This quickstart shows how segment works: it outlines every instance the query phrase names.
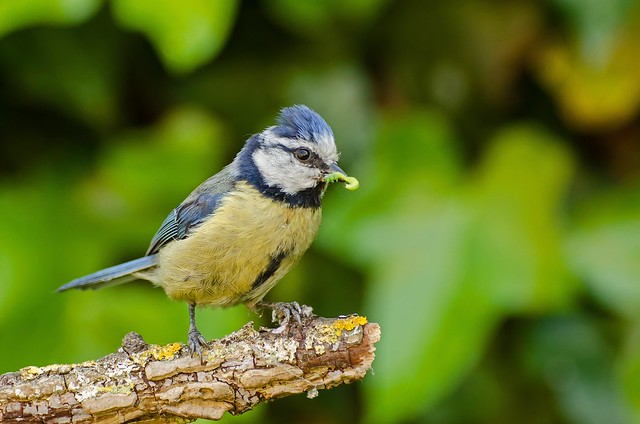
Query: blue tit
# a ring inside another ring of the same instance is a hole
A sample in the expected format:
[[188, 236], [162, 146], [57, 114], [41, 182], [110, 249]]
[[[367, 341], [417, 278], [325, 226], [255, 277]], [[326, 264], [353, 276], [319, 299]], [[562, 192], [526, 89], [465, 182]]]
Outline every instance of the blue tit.
[[231, 163], [197, 187], [181, 204], [170, 212], [153, 238], [145, 256], [74, 280], [60, 287], [58, 291], [73, 289], [95, 289], [140, 279], [147, 280], [163, 289], [170, 298], [188, 302], [190, 325], [188, 335], [188, 345], [191, 352], [200, 353], [205, 341], [195, 324], [195, 306], [225, 307], [242, 303], [254, 310], [266, 294], [291, 268], [309, 247], [316, 236], [321, 220], [321, 201], [328, 184], [335, 181], [347, 182], [347, 188], [354, 189], [358, 184], [355, 178], [347, 176], [337, 165], [338, 155], [332, 130], [320, 115], [302, 104], [282, 109], [276, 124], [250, 137]]

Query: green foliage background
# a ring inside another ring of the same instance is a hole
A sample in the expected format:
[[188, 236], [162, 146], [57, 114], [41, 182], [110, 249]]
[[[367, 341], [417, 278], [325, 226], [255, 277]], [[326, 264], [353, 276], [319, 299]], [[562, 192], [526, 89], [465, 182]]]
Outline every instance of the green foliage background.
[[[156, 344], [186, 339], [187, 306], [167, 300], [161, 291], [141, 282], [102, 291], [54, 294], [54, 289], [72, 278], [141, 255], [162, 220], [197, 184], [230, 161], [248, 135], [271, 125], [280, 107], [303, 102], [320, 112], [334, 129], [342, 153], [341, 166], [362, 182], [357, 193], [332, 186], [326, 197], [320, 237], [300, 264], [268, 297], [311, 304], [321, 316], [358, 312], [381, 324], [383, 334], [372, 373], [361, 383], [324, 392], [314, 401], [301, 396], [275, 402], [228, 421], [330, 423], [640, 423], [640, 46], [640, 1], [518, 0], [403, 1], [189, 0], [0, 0], [0, 373], [26, 366], [91, 359], [114, 351], [125, 333], [134, 329]], [[219, 337], [256, 318], [243, 307], [201, 311], [198, 324], [207, 338]]]

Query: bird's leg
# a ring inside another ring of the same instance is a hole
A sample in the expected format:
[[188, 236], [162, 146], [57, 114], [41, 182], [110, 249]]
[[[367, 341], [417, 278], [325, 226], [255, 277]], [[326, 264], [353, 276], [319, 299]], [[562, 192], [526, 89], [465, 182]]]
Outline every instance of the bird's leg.
[[292, 318], [299, 324], [303, 323], [301, 319], [313, 316], [313, 311], [312, 307], [305, 305], [301, 305], [296, 301], [288, 303], [286, 302], [277, 302], [273, 303], [263, 302], [259, 302], [254, 306], [257, 308], [268, 308], [272, 310], [272, 322], [276, 322], [281, 326], [287, 326]]
[[206, 345], [206, 341], [197, 328], [195, 322], [195, 311], [196, 305], [193, 303], [189, 303], [189, 316], [190, 322], [188, 334], [188, 347], [191, 355], [196, 354], [202, 359], [202, 347]]

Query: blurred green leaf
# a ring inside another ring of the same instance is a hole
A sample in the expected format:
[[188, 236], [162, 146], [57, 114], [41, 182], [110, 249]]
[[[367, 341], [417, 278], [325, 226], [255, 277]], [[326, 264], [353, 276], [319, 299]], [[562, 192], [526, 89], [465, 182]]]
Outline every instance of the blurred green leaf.
[[102, 0], [2, 0], [0, 3], [0, 37], [10, 32], [21, 28], [38, 24], [76, 24], [85, 21], [95, 14], [102, 4]]
[[409, 201], [403, 203], [402, 208], [410, 208], [410, 201], [434, 203], [438, 202], [441, 196], [455, 192], [461, 176], [461, 159], [452, 130], [446, 117], [434, 110], [417, 110], [409, 114], [390, 114], [384, 116], [375, 139], [367, 149], [354, 159], [355, 169], [347, 171], [360, 180], [361, 186], [356, 192], [332, 189], [324, 199], [325, 215], [332, 218], [324, 221], [317, 243], [331, 251], [342, 253], [345, 258], [367, 264], [386, 253], [386, 244], [376, 240], [362, 239], [361, 229], [378, 225], [385, 226], [387, 221], [398, 219], [392, 215], [403, 211], [393, 211], [395, 201], [403, 198]]
[[112, 0], [113, 14], [123, 26], [145, 33], [158, 51], [168, 69], [177, 73], [188, 72], [205, 63], [217, 55], [224, 45], [233, 24], [238, 4], [238, 0], [185, 0], [178, 2], [170, 0]]
[[617, 359], [617, 374], [622, 383], [622, 387], [632, 418], [629, 422], [636, 423], [640, 423], [640, 332], [640, 328], [639, 321], [635, 320], [630, 323], [626, 340], [621, 353]]
[[397, 422], [409, 419], [424, 411], [452, 389], [459, 380], [477, 360], [483, 351], [497, 318], [496, 311], [489, 302], [486, 291], [475, 280], [473, 275], [460, 265], [468, 253], [468, 236], [473, 217], [463, 203], [440, 200], [433, 210], [426, 210], [413, 203], [404, 207], [405, 213], [395, 214], [393, 222], [372, 226], [358, 235], [363, 243], [375, 243], [384, 253], [377, 258], [376, 265], [372, 270], [367, 313], [380, 322], [383, 336], [377, 347], [375, 374], [365, 382], [369, 401], [365, 422]]
[[329, 32], [333, 29], [345, 29], [338, 26], [342, 21], [351, 24], [347, 28], [357, 23], [370, 21], [390, 0], [353, 0], [347, 1], [333, 0], [311, 1], [281, 0], [268, 0], [263, 2], [273, 19], [297, 33], [320, 36]]
[[637, 186], [592, 198], [580, 211], [577, 228], [567, 240], [567, 252], [569, 259], [575, 270], [585, 281], [597, 299], [618, 313], [633, 319], [640, 319], [640, 195], [640, 190]]
[[536, 127], [522, 125], [505, 129], [496, 135], [472, 183], [472, 195], [480, 213], [476, 231], [477, 261], [474, 265], [476, 278], [495, 295], [495, 302], [512, 311], [552, 309], [570, 303], [577, 287], [570, 276], [562, 255], [562, 238], [564, 234], [560, 213], [560, 205], [568, 190], [573, 173], [573, 160], [558, 139]]

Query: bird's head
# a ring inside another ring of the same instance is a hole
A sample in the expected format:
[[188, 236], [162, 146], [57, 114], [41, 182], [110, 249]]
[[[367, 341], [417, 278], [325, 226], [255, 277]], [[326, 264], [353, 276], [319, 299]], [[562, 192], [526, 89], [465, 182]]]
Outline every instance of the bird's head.
[[254, 178], [258, 180], [256, 185], [264, 192], [285, 198], [295, 203], [304, 201], [305, 196], [316, 196], [318, 203], [328, 183], [336, 181], [347, 182], [347, 187], [354, 189], [358, 181], [348, 176], [337, 164], [339, 156], [334, 139], [333, 131], [321, 116], [306, 106], [296, 105], [282, 110], [275, 126], [270, 127], [248, 140], [240, 156], [246, 170], [257, 172]]

